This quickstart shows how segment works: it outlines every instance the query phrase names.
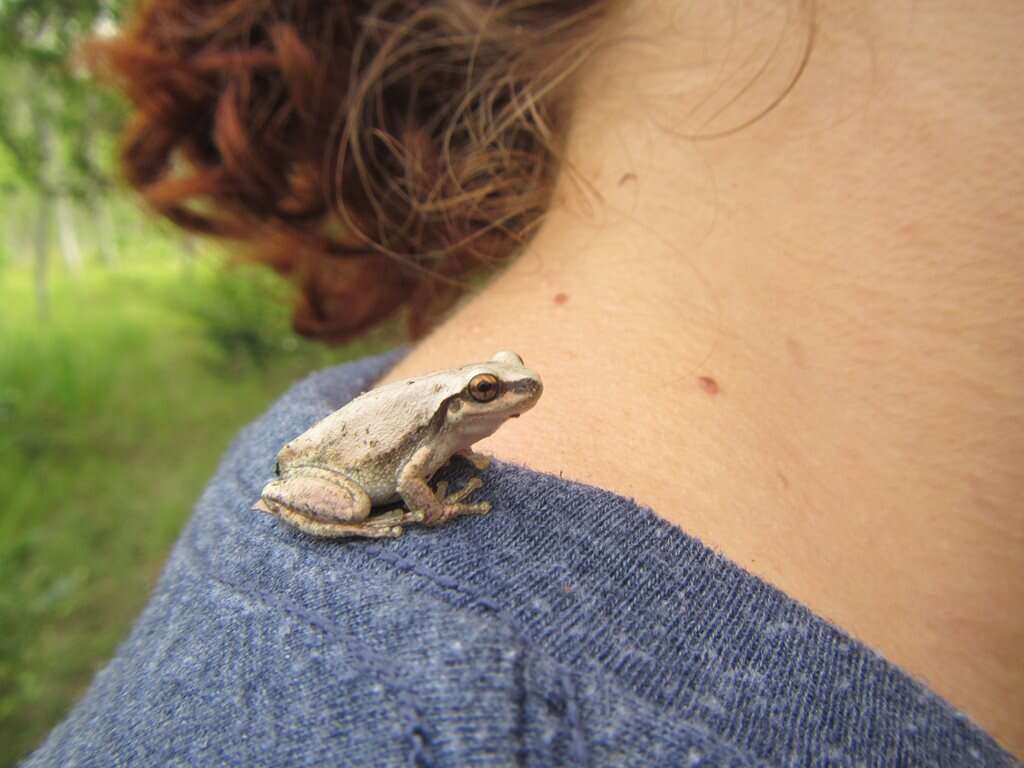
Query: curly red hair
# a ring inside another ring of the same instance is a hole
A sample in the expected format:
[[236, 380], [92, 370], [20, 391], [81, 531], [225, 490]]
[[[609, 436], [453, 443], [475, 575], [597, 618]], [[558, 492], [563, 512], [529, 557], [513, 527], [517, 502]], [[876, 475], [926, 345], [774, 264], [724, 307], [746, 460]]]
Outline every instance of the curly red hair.
[[249, 243], [251, 256], [292, 277], [299, 288], [294, 320], [299, 333], [341, 341], [406, 307], [412, 332], [419, 335], [459, 293], [470, 273], [502, 263], [532, 234], [547, 206], [563, 130], [561, 110], [570, 74], [595, 45], [594, 27], [608, 0], [522, 0], [498, 3], [473, 0], [326, 2], [319, 0], [147, 0], [118, 37], [93, 44], [88, 52], [94, 68], [124, 91], [135, 108], [121, 147], [125, 176], [155, 210], [188, 230]]

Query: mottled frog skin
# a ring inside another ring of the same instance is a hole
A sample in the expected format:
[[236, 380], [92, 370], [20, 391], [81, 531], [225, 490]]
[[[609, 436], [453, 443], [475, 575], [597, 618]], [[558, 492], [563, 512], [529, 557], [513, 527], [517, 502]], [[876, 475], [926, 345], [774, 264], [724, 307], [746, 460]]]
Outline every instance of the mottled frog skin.
[[[427, 482], [455, 453], [464, 456], [482, 471], [490, 459], [471, 451], [472, 444], [494, 433], [507, 419], [521, 415], [535, 404], [544, 390], [540, 379], [515, 353], [505, 351], [487, 361], [380, 386], [356, 398], [284, 446], [277, 455], [276, 477], [267, 484], [254, 508], [275, 515], [311, 535], [325, 537], [358, 536], [378, 538], [400, 536], [408, 522], [435, 526], [459, 515], [487, 513], [490, 509], [488, 502], [466, 503], [464, 499], [483, 484], [475, 477], [451, 496], [442, 482], [435, 493]], [[373, 508], [401, 501], [405, 506], [372, 516]]]

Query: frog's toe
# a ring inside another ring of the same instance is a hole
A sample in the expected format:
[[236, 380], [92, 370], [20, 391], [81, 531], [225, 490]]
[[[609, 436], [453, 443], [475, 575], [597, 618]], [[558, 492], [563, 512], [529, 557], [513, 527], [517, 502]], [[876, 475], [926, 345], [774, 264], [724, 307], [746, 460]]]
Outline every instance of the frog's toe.
[[425, 525], [430, 526], [434, 526], [442, 524], [457, 517], [468, 514], [481, 515], [491, 512], [491, 504], [485, 501], [476, 503], [445, 503], [443, 506], [443, 513], [437, 518], [429, 518], [425, 520]]
[[485, 501], [476, 503], [468, 504], [463, 503], [452, 505], [457, 508], [456, 514], [488, 514], [491, 510], [491, 504]]
[[403, 510], [399, 509], [392, 509], [378, 514], [372, 515], [365, 520], [364, 524], [369, 527], [390, 527], [401, 522], [405, 519]]
[[258, 511], [270, 514], [274, 514], [275, 512], [267, 503], [262, 497], [250, 508], [254, 511]]
[[[442, 494], [442, 487], [439, 483], [438, 491], [444, 505], [447, 506], [457, 505], [475, 491], [482, 487], [482, 482], [479, 477], [473, 477], [458, 491], [449, 495]], [[448, 489], [446, 484], [443, 491]]]
[[409, 511], [407, 510], [401, 510], [387, 520], [388, 522], [395, 523], [399, 523], [422, 522], [427, 519], [427, 513], [422, 510]]

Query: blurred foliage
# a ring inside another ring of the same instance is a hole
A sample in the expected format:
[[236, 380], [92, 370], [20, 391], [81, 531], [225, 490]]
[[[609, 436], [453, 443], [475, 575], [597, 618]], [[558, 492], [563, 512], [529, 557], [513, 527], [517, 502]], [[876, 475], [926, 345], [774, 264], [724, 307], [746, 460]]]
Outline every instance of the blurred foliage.
[[308, 371], [384, 348], [398, 339], [386, 331], [344, 348], [330, 349], [296, 338], [289, 328], [288, 286], [274, 275], [255, 267], [233, 266], [163, 225], [148, 221], [113, 189], [113, 150], [125, 107], [89, 82], [74, 56], [84, 38], [115, 31], [125, 4], [120, 0], [0, 0], [0, 489], [5, 500], [0, 508], [0, 766], [14, 765], [61, 719], [126, 633], [152, 586], [168, 550], [229, 439], [287, 386]]
[[250, 365], [261, 367], [280, 354], [293, 354], [302, 343], [291, 331], [289, 317], [284, 313], [269, 314], [266, 310], [267, 301], [283, 304], [287, 301], [289, 289], [283, 281], [265, 268], [248, 264], [233, 264], [226, 268], [205, 269], [199, 274], [193, 273], [189, 284], [192, 289], [186, 292], [175, 290], [168, 298], [168, 302], [196, 321], [197, 326], [209, 344], [208, 362], [226, 371], [236, 371]]
[[10, 765], [39, 742], [85, 688], [95, 671], [112, 653], [146, 598], [168, 549], [230, 438], [288, 385], [307, 371], [382, 349], [395, 341], [385, 333], [344, 348], [331, 349], [298, 339], [289, 331], [286, 287], [271, 274], [248, 267], [223, 269], [211, 255], [196, 256], [191, 264], [138, 257], [116, 270], [92, 269], [76, 280], [65, 277], [53, 283], [53, 315], [44, 326], [33, 319], [31, 283], [23, 270], [0, 272], [0, 482], [6, 500], [0, 510], [0, 687], [0, 765]]
[[[0, 0], [0, 104], [0, 143], [6, 150], [7, 173], [2, 174], [5, 184], [64, 192], [82, 198], [108, 186], [109, 151], [124, 114], [123, 105], [109, 92], [94, 87], [76, 57], [83, 40], [115, 29], [124, 3], [120, 0]], [[61, 172], [54, 173], [55, 163]]]

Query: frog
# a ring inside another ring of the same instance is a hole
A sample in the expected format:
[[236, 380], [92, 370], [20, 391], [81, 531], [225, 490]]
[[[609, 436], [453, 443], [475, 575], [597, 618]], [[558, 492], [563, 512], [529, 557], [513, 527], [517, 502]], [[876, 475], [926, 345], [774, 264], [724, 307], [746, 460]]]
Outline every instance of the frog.
[[514, 351], [500, 351], [488, 360], [380, 385], [358, 396], [282, 446], [277, 454], [273, 478], [265, 485], [253, 509], [276, 516], [305, 533], [320, 538], [351, 537], [381, 538], [401, 536], [408, 524], [439, 525], [460, 516], [487, 514], [491, 508], [488, 501], [469, 503], [466, 498], [483, 486], [479, 476], [472, 477], [459, 490], [449, 494], [447, 482], [441, 480], [434, 491], [428, 483], [435, 473], [457, 455], [483, 473], [491, 459], [471, 449], [475, 443], [495, 433], [508, 419], [517, 418], [535, 405], [543, 392], [542, 380]]

